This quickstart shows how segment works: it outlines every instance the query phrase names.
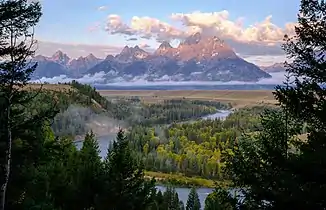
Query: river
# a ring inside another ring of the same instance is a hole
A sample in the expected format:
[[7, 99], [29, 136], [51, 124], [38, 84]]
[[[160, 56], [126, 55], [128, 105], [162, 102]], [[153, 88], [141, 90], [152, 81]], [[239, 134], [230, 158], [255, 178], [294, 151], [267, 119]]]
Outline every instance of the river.
[[[100, 156], [103, 158], [106, 156], [109, 144], [110, 144], [115, 137], [115, 135], [108, 135], [99, 137], [98, 136], [98, 140], [100, 152]], [[218, 118], [223, 120], [233, 111], [229, 110], [219, 110], [219, 112], [202, 117], [201, 119], [218, 119]], [[206, 198], [213, 190], [212, 188], [206, 188], [202, 187], [197, 189], [197, 191], [201, 204], [202, 208], [204, 207], [204, 203]], [[189, 192], [190, 192], [190, 188], [176, 188], [176, 190], [178, 194], [180, 200], [186, 205], [187, 200]], [[78, 149], [82, 147], [82, 141], [78, 141], [75, 143]], [[158, 189], [164, 192], [166, 188], [163, 186], [157, 186], [157, 190]]]

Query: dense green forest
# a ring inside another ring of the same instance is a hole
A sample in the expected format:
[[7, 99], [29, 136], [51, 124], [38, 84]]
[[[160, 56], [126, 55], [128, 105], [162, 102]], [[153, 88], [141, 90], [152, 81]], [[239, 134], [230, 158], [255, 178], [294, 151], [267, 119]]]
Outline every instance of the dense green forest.
[[[65, 91], [51, 90], [28, 90], [26, 87], [37, 65], [28, 60], [35, 53], [29, 45], [35, 43], [33, 39], [33, 30], [42, 15], [42, 8], [39, 1], [17, 0], [5, 0], [0, 2], [0, 86], [0, 210], [95, 210], [126, 210], [171, 210], [178, 209], [201, 210], [200, 200], [195, 188], [191, 189], [186, 203], [181, 202], [175, 188], [168, 186], [164, 194], [156, 189], [156, 180], [145, 177], [145, 169], [185, 176], [198, 176], [220, 181], [228, 180], [230, 184], [225, 189], [216, 182], [214, 191], [206, 198], [204, 210], [224, 209], [228, 210], [245, 209], [326, 209], [325, 182], [326, 170], [326, 108], [325, 69], [326, 63], [324, 57], [326, 26], [326, 5], [324, 1], [301, 0], [300, 8], [294, 38], [286, 36], [283, 48], [288, 57], [292, 59], [292, 64], [285, 63], [289, 77], [295, 78], [293, 83], [288, 77], [283, 85], [275, 88], [275, 98], [281, 103], [277, 108], [263, 107], [254, 107], [237, 110], [225, 120], [197, 120], [200, 116], [215, 112], [217, 109], [230, 107], [217, 102], [210, 102], [175, 100], [154, 104], [147, 104], [136, 98], [108, 101], [93, 88], [74, 81], [68, 84], [72, 88]], [[99, 145], [93, 132], [87, 132], [86, 123], [75, 123], [79, 120], [90, 121], [93, 114], [103, 116], [113, 120], [121, 120], [126, 122], [126, 131], [119, 129], [116, 138], [110, 146], [104, 161], [99, 156]], [[81, 148], [77, 149], [71, 137], [79, 134], [86, 134]], [[301, 139], [297, 136], [307, 131], [307, 139]], [[82, 117], [76, 108], [84, 110]], [[136, 112], [138, 118], [129, 118]]]
[[269, 107], [253, 107], [241, 109], [231, 114], [224, 120], [217, 119], [215, 120], [200, 120], [188, 123], [175, 123], [168, 127], [158, 126], [154, 126], [150, 127], [146, 126], [138, 125], [133, 126], [128, 133], [128, 137], [132, 148], [137, 158], [144, 162], [146, 170], [168, 173], [181, 173], [187, 176], [197, 176], [209, 179], [224, 180], [222, 171], [224, 166], [224, 161], [223, 157], [225, 153], [231, 152], [236, 145], [237, 139], [243, 132], [253, 132], [258, 131], [262, 128], [259, 124], [259, 116], [267, 109], [273, 109]]

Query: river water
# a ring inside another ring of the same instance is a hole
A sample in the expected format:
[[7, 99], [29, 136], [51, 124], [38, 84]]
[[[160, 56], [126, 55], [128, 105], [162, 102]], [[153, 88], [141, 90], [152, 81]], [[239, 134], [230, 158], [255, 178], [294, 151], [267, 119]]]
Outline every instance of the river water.
[[[109, 145], [115, 137], [115, 135], [108, 135], [104, 136], [98, 137], [98, 140], [100, 152], [100, 155], [103, 159], [106, 156]], [[202, 117], [202, 119], [221, 119], [223, 120], [233, 111], [229, 110], [219, 110], [219, 112]], [[197, 191], [201, 204], [202, 208], [204, 207], [204, 203], [206, 198], [213, 190], [212, 188], [206, 188], [202, 187], [197, 189]], [[178, 194], [180, 200], [186, 205], [187, 200], [190, 190], [190, 188], [176, 188], [176, 190]], [[75, 143], [78, 150], [82, 145], [82, 141], [78, 141]], [[166, 188], [163, 186], [157, 186], [157, 189], [162, 190], [160, 191], [164, 192]]]
[[228, 115], [232, 113], [232, 111], [230, 110], [219, 110], [219, 112], [212, 114], [202, 117], [202, 119], [206, 120], [207, 119], [219, 119], [224, 120]]

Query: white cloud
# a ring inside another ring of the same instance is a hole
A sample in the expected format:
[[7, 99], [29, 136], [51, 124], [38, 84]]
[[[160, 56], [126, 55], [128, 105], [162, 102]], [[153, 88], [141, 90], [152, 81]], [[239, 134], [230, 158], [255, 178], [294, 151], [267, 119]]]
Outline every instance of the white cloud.
[[184, 14], [185, 13], [175, 13], [171, 15], [171, 19], [180, 23], [185, 27], [181, 28], [177, 28], [170, 24], [151, 17], [141, 17], [135, 16], [131, 19], [129, 24], [123, 22], [122, 18], [116, 14], [109, 15], [106, 28], [109, 33], [119, 33], [128, 35], [131, 34], [136, 34], [141, 35], [144, 37], [151, 37], [171, 39], [182, 39], [196, 32], [201, 32], [207, 35], [216, 35], [223, 39], [230, 39], [238, 42], [262, 44], [269, 46], [273, 46], [282, 42], [285, 34], [292, 35], [294, 34], [294, 27], [296, 23], [286, 23], [283, 28], [272, 23], [272, 17], [271, 15], [267, 17], [262, 21], [245, 28], [242, 23], [242, 18], [238, 18], [237, 20], [233, 21], [229, 19], [229, 11], [223, 10], [225, 11], [209, 13], [196, 12]]
[[101, 23], [99, 22], [94, 22], [90, 27], [89, 26], [87, 30], [90, 32], [98, 31], [101, 27]]
[[27, 3], [31, 3], [38, 2], [42, 3], [44, 1], [42, 0], [27, 0]]
[[266, 56], [243, 56], [240, 54], [239, 56], [243, 58], [249, 62], [256, 64], [260, 66], [269, 66], [273, 64], [283, 62], [287, 60], [285, 55], [278, 55], [272, 56], [274, 55]]
[[109, 15], [107, 20], [106, 29], [110, 34], [120, 34], [133, 36], [136, 35], [146, 39], [150, 39], [155, 38], [158, 42], [177, 40], [182, 40], [186, 37], [196, 32], [200, 32], [204, 35], [216, 35], [226, 41], [238, 53], [246, 57], [253, 56], [280, 56], [284, 55], [283, 51], [280, 46], [283, 41], [284, 35], [294, 35], [294, 27], [297, 23], [287, 23], [282, 27], [278, 26], [272, 22], [272, 16], [267, 17], [261, 21], [253, 24], [249, 27], [245, 27], [242, 22], [244, 18], [239, 18], [234, 21], [229, 18], [229, 12], [225, 10], [220, 12], [206, 13], [199, 12], [199, 11], [191, 13], [175, 13], [170, 16], [172, 21], [181, 23], [182, 27], [176, 27], [168, 23], [152, 17], [140, 17], [136, 16], [132, 17], [128, 25], [119, 15]]
[[73, 43], [57, 43], [46, 41], [38, 41], [37, 47], [36, 54], [42, 54], [40, 55], [50, 56], [57, 51], [60, 50], [64, 52], [69, 56], [73, 58], [75, 58], [81, 56], [86, 56], [91, 53], [93, 53], [96, 57], [103, 58], [110, 54], [114, 55], [121, 52], [123, 46], [98, 45], [92, 45]]
[[47, 78], [43, 77], [37, 80], [34, 80], [30, 82], [38, 83], [42, 83], [47, 82], [52, 84], [61, 83], [67, 83], [73, 81], [71, 80], [75, 80], [81, 83], [92, 84], [101, 83], [105, 81], [105, 77], [104, 79], [105, 74], [102, 72], [98, 73], [97, 73], [91, 76], [92, 75], [85, 75], [81, 78], [77, 79], [68, 78], [66, 75], [62, 75], [55, 77], [51, 78]]
[[[186, 37], [196, 32], [200, 32], [204, 35], [216, 35], [226, 41], [235, 51], [239, 56], [258, 65], [270, 65], [276, 62], [283, 62], [285, 59], [284, 53], [280, 46], [283, 40], [284, 34], [293, 35], [295, 23], [288, 23], [281, 27], [272, 22], [272, 16], [269, 16], [262, 20], [247, 27], [243, 25], [243, 18], [240, 17], [235, 20], [231, 20], [228, 11], [224, 10], [219, 12], [205, 13], [199, 11], [190, 13], [175, 13], [170, 15], [171, 23], [168, 23], [155, 18], [146, 16], [142, 17], [134, 16], [126, 23], [121, 16], [114, 14], [108, 15], [104, 29], [111, 34], [120, 34], [125, 36], [127, 41], [139, 41], [138, 45], [150, 50], [147, 46], [147, 40], [152, 43], [153, 39], [159, 42], [165, 40], [169, 41], [182, 40]], [[95, 46], [83, 44], [67, 44], [47, 42], [41, 42], [39, 47], [38, 54], [51, 54], [60, 48], [69, 55], [73, 57], [83, 56], [87, 54], [92, 53], [99, 57], [104, 57], [109, 54], [114, 54], [119, 53], [123, 46]], [[87, 29], [90, 33], [98, 30], [103, 27], [100, 23], [96, 22]], [[98, 8], [99, 10], [103, 10], [106, 5]], [[178, 28], [174, 23], [179, 26]]]
[[261, 43], [268, 45], [273, 45], [282, 42], [285, 34], [294, 35], [294, 23], [288, 23], [282, 28], [272, 23], [272, 15], [268, 16], [262, 21], [254, 24], [246, 28], [243, 26], [241, 17], [235, 21], [229, 20], [229, 11], [224, 10], [220, 12], [206, 13], [196, 12], [184, 14], [185, 13], [176, 13], [171, 15], [172, 20], [180, 21], [184, 26], [189, 27], [194, 27], [196, 28], [204, 33], [211, 33], [219, 36], [223, 39], [231, 39], [236, 41], [248, 43], [248, 42]]
[[[271, 73], [272, 78], [268, 78], [262, 79], [257, 82], [243, 82], [239, 81], [221, 82], [216, 82], [194, 81], [181, 82], [167, 81], [161, 81], [151, 82], [141, 79], [130, 82], [126, 82], [120, 81], [116, 83], [111, 83], [107, 84], [105, 81], [105, 77], [107, 76], [104, 72], [100, 72], [93, 75], [86, 75], [81, 78], [75, 80], [82, 83], [112, 86], [145, 86], [166, 85], [170, 86], [183, 85], [237, 85], [246, 84], [269, 85], [267, 84], [273, 85], [282, 84], [285, 78], [284, 76], [284, 72]], [[42, 79], [32, 81], [32, 82], [41, 83], [47, 82], [52, 84], [60, 82], [69, 82], [73, 80], [73, 79], [63, 75], [60, 76], [51, 78], [40, 78]]]
[[96, 9], [99, 11], [104, 11], [108, 9], [107, 6], [101, 6]]

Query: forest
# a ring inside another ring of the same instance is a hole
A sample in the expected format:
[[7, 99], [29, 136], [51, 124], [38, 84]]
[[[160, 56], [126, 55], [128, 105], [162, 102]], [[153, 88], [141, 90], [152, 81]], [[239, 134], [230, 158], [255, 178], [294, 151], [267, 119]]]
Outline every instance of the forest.
[[38, 100], [41, 101], [47, 96], [49, 100], [56, 97], [56, 108], [61, 111], [55, 117], [52, 127], [56, 135], [73, 137], [84, 134], [90, 131], [88, 124], [101, 118], [107, 121], [115, 122], [127, 128], [131, 127], [136, 124], [140, 124], [144, 126], [155, 125], [161, 125], [190, 120], [197, 119], [206, 115], [215, 113], [221, 109], [231, 109], [230, 105], [212, 101], [184, 100], [165, 100], [159, 103], [147, 103], [133, 97], [127, 98], [115, 98], [108, 100], [102, 96], [92, 87], [86, 84], [81, 84], [76, 81], [64, 84], [72, 87], [67, 91], [63, 91], [41, 92], [38, 96]]
[[223, 168], [225, 164], [224, 154], [231, 152], [237, 143], [237, 139], [244, 133], [248, 133], [261, 130], [259, 123], [259, 116], [266, 110], [275, 108], [258, 106], [255, 107], [240, 109], [231, 114], [224, 120], [219, 119], [211, 120], [199, 120], [187, 123], [175, 123], [169, 126], [147, 126], [139, 125], [133, 126], [127, 134], [132, 150], [137, 158], [143, 162], [146, 170], [167, 173], [175, 173], [182, 174], [189, 177], [195, 176], [208, 179], [219, 180], [225, 180], [228, 178], [223, 175]]
[[[0, 2], [0, 100], [0, 210], [69, 210], [103, 210], [113, 209], [118, 210], [172, 210], [177, 209], [198, 210], [203, 208], [207, 210], [266, 209], [326, 209], [325, 189], [326, 163], [326, 117], [325, 62], [324, 57], [326, 26], [326, 5], [324, 1], [301, 0], [300, 8], [294, 37], [284, 36], [285, 43], [282, 47], [287, 56], [292, 59], [291, 63], [285, 63], [288, 76], [283, 85], [275, 86], [274, 97], [280, 103], [275, 107], [247, 107], [235, 110], [224, 120], [202, 120], [201, 117], [222, 109], [231, 109], [230, 105], [212, 101], [167, 100], [156, 103], [145, 102], [138, 98], [120, 98], [109, 100], [98, 93], [93, 87], [73, 81], [67, 84], [70, 88], [63, 91], [54, 89], [28, 89], [31, 76], [37, 65], [29, 60], [36, 52], [28, 44], [35, 44], [32, 28], [37, 25], [42, 15], [42, 7], [39, 1], [17, 0], [5, 0]], [[158, 191], [155, 185], [159, 182], [154, 178], [146, 176], [148, 172], [188, 177], [199, 177], [214, 181], [214, 191], [208, 195], [203, 206], [194, 185], [185, 203], [181, 201], [173, 185], [168, 185], [165, 192]], [[90, 123], [99, 118], [125, 124], [116, 130], [116, 138], [109, 147], [103, 161], [99, 155], [99, 145]], [[78, 135], [83, 135], [83, 146], [78, 150], [75, 145], [74, 137]], [[301, 133], [306, 135], [305, 139], [300, 138]], [[220, 184], [227, 181], [227, 185]]]

